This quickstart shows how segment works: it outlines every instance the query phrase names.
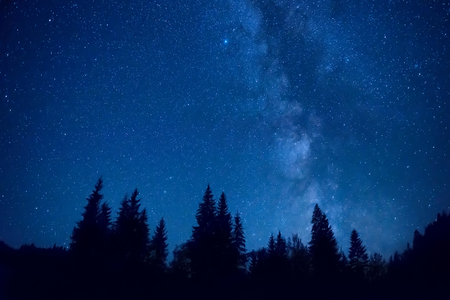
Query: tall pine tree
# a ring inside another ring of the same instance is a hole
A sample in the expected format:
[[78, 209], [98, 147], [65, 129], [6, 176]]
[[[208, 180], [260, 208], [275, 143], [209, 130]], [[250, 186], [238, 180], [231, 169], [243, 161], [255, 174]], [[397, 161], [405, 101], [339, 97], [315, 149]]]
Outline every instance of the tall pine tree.
[[217, 242], [217, 223], [215, 202], [209, 183], [205, 192], [196, 214], [197, 225], [193, 227], [193, 231], [191, 239], [188, 244], [188, 254], [191, 261], [191, 269], [193, 277], [199, 279], [206, 279], [211, 280], [217, 276], [217, 259], [218, 255]]
[[97, 182], [93, 191], [87, 199], [88, 202], [84, 208], [85, 209], [82, 215], [82, 220], [80, 220], [74, 228], [71, 238], [70, 249], [78, 255], [89, 257], [90, 256], [95, 256], [99, 254], [100, 242], [102, 239], [102, 234], [99, 223], [100, 207], [100, 203], [104, 196], [100, 193], [103, 187], [103, 179], [100, 177]]
[[353, 275], [357, 276], [359, 278], [363, 278], [366, 272], [368, 265], [368, 256], [365, 248], [363, 245], [360, 237], [355, 229], [351, 231], [350, 243], [349, 254], [348, 256], [350, 269]]
[[224, 192], [223, 191], [219, 199], [217, 210], [217, 242], [216, 244], [218, 257], [216, 258], [218, 265], [218, 272], [222, 275], [228, 275], [235, 271], [235, 253], [232, 246], [232, 230], [231, 215], [228, 210], [227, 200]]
[[312, 219], [312, 231], [311, 240], [309, 243], [309, 250], [311, 257], [311, 263], [313, 270], [313, 274], [320, 279], [331, 279], [336, 277], [339, 269], [339, 261], [340, 257], [337, 246], [337, 243], [328, 220], [317, 204], [316, 204], [314, 208]]
[[245, 245], [245, 239], [243, 227], [239, 213], [240, 212], [237, 212], [234, 218], [234, 226], [232, 234], [232, 242], [233, 248], [235, 252], [236, 262], [237, 267], [241, 270], [245, 270], [246, 265], [247, 261], [247, 257]]
[[168, 253], [167, 234], [164, 218], [162, 218], [156, 228], [153, 236], [150, 242], [150, 263], [159, 270], [165, 270], [166, 266], [166, 262]]
[[149, 242], [149, 230], [146, 209], [140, 211], [140, 199], [137, 198], [139, 194], [138, 190], [135, 188], [129, 200], [126, 194], [122, 201], [118, 216], [115, 223], [115, 238], [114, 236], [115, 248], [119, 259], [135, 263], [144, 261], [145, 257], [147, 257], [147, 253]]
[[199, 207], [196, 214], [197, 226], [194, 226], [193, 231], [193, 239], [197, 240], [215, 233], [216, 227], [216, 212], [215, 199], [214, 201], [213, 196], [209, 183], [203, 197], [203, 201], [199, 205]]

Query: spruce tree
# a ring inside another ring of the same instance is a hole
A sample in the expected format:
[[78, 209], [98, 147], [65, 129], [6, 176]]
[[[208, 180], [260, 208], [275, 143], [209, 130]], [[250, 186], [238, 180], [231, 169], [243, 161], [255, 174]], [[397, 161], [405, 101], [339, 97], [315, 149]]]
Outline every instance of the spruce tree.
[[213, 234], [216, 229], [216, 214], [215, 199], [214, 201], [213, 196], [209, 183], [203, 197], [203, 201], [200, 203], [195, 217], [198, 225], [193, 227], [193, 239], [196, 240], [202, 239], [204, 237]]
[[216, 258], [218, 265], [218, 271], [224, 275], [228, 275], [234, 271], [236, 266], [235, 261], [235, 253], [232, 246], [232, 229], [231, 216], [228, 210], [227, 200], [224, 192], [223, 191], [219, 199], [217, 210], [217, 242], [216, 244], [218, 257]]
[[350, 271], [359, 278], [363, 278], [367, 269], [368, 261], [368, 256], [365, 248], [363, 245], [360, 237], [356, 230], [353, 230], [351, 233], [350, 242], [349, 255], [348, 255]]
[[312, 229], [311, 240], [309, 243], [309, 250], [311, 257], [311, 263], [314, 275], [321, 279], [331, 279], [337, 276], [339, 268], [339, 261], [340, 257], [338, 252], [337, 243], [328, 220], [317, 204], [316, 204], [314, 208], [312, 219]]
[[282, 235], [280, 230], [279, 232], [276, 239], [275, 248], [275, 254], [280, 257], [287, 257], [287, 246], [285, 238]]
[[247, 258], [245, 244], [245, 239], [242, 222], [241, 223], [241, 218], [239, 214], [239, 212], [237, 212], [234, 218], [234, 226], [232, 236], [232, 242], [233, 248], [236, 254], [236, 258], [237, 260], [236, 264], [239, 269], [245, 269]]
[[275, 245], [274, 254], [272, 258], [271, 257], [272, 263], [272, 274], [275, 275], [275, 280], [280, 281], [285, 281], [289, 273], [289, 267], [288, 252], [286, 240], [282, 235], [280, 230], [275, 240]]
[[123, 262], [126, 258], [128, 256], [127, 249], [129, 243], [129, 239], [128, 232], [130, 231], [129, 212], [129, 198], [126, 193], [123, 199], [120, 204], [118, 215], [113, 225], [113, 233], [112, 237], [113, 245], [113, 251], [116, 261]]
[[93, 256], [98, 254], [100, 245], [99, 243], [102, 239], [102, 233], [99, 225], [100, 203], [104, 196], [100, 193], [103, 187], [103, 179], [100, 177], [97, 182], [93, 191], [87, 199], [88, 202], [84, 208], [85, 209], [82, 214], [82, 218], [73, 229], [73, 233], [71, 237], [70, 249], [75, 253], [82, 256]]
[[149, 230], [146, 210], [144, 209], [140, 212], [140, 199], [137, 198], [139, 194], [137, 189], [135, 189], [129, 200], [126, 194], [122, 201], [118, 216], [114, 226], [115, 230], [115, 248], [119, 257], [133, 263], [142, 262], [147, 255], [149, 240]]
[[196, 278], [201, 278], [211, 280], [217, 275], [217, 259], [218, 255], [217, 244], [217, 223], [215, 202], [209, 183], [205, 192], [196, 214], [197, 226], [193, 226], [193, 231], [191, 239], [188, 245], [189, 250], [188, 253], [190, 256], [192, 271], [192, 275]]
[[156, 227], [154, 234], [150, 242], [150, 261], [153, 266], [160, 270], [164, 270], [166, 267], [166, 263], [168, 252], [167, 235], [167, 231], [166, 231], [164, 218], [162, 218], [159, 223]]
[[217, 216], [218, 230], [225, 245], [227, 246], [231, 245], [232, 229], [231, 216], [229, 212], [228, 211], [228, 207], [226, 197], [224, 193], [223, 191], [219, 199], [217, 210]]

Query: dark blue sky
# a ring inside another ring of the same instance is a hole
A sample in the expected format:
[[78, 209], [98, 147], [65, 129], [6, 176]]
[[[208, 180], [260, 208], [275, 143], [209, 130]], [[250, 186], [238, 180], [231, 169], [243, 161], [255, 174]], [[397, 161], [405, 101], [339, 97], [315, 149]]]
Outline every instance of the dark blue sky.
[[404, 248], [416, 229], [421, 229], [435, 218], [437, 212], [450, 208], [449, 170], [450, 127], [450, 1], [266, 1], [234, 0], [212, 1], [81, 1], [1, 1], [0, 32], [0, 239], [13, 246], [34, 242], [37, 246], [68, 245], [70, 235], [99, 176], [103, 175], [105, 200], [116, 210], [124, 194], [138, 187], [153, 232], [160, 217], [166, 218], [171, 249], [189, 238], [195, 219], [194, 214], [209, 182], [216, 197], [225, 190], [232, 213], [240, 211], [243, 218], [248, 250], [266, 245], [269, 235], [281, 230], [285, 237], [297, 232], [305, 244], [309, 241], [312, 209], [316, 202], [327, 215], [341, 248], [347, 250], [351, 229], [357, 229], [370, 252], [380, 252], [386, 256]]

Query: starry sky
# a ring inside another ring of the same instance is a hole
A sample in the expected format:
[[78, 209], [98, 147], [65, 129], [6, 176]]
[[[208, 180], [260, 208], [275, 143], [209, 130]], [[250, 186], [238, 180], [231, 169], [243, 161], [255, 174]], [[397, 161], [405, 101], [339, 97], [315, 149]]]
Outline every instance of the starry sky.
[[315, 202], [326, 213], [341, 249], [348, 250], [351, 229], [358, 230], [369, 252], [379, 252], [386, 256], [405, 248], [416, 228], [422, 230], [441, 210], [450, 208], [450, 117], [450, 1], [315, 0], [266, 0], [118, 1], [114, 0], [22, 1], [0, 0], [0, 239], [14, 247], [33, 242], [38, 246], [68, 245], [70, 235], [99, 176], [103, 176], [105, 200], [114, 208], [113, 217], [124, 195], [138, 188], [153, 232], [161, 216], [166, 220], [170, 249], [188, 239], [195, 221], [195, 213], [209, 182], [216, 199], [225, 190], [231, 212], [241, 212], [249, 250], [266, 245], [270, 234], [280, 231], [286, 236], [297, 233], [305, 244], [310, 240], [311, 216]]

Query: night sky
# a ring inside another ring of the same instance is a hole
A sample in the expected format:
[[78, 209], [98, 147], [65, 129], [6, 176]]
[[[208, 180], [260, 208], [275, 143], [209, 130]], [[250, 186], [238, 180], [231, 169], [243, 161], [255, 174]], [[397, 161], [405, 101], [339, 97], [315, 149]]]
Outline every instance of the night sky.
[[450, 1], [279, 0], [131, 1], [90, 0], [68, 1], [6, 1], [0, 3], [0, 239], [14, 247], [33, 242], [38, 246], [68, 245], [72, 231], [99, 176], [103, 175], [105, 200], [113, 207], [114, 217], [124, 195], [138, 188], [153, 232], [160, 217], [165, 217], [171, 249], [190, 238], [198, 205], [209, 182], [216, 199], [224, 190], [233, 214], [238, 210], [242, 215], [248, 251], [266, 245], [270, 234], [280, 231], [286, 236], [297, 232], [304, 243], [310, 242], [312, 208], [317, 202], [327, 216], [341, 248], [347, 251], [352, 228], [358, 230], [369, 252], [380, 252], [387, 257], [412, 242], [413, 233], [435, 219], [437, 213], [450, 207]]

